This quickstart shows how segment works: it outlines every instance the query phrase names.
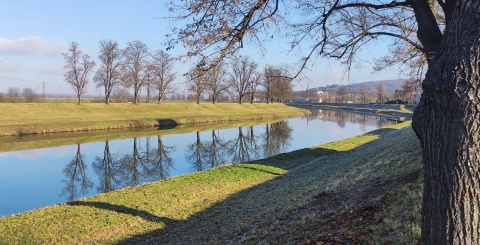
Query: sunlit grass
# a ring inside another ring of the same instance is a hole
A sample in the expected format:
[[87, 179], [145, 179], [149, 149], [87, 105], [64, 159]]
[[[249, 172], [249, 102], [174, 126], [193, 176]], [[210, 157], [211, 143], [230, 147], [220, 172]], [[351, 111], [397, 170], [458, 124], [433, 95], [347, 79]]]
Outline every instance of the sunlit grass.
[[202, 131], [214, 130], [238, 127], [244, 127], [262, 124], [269, 124], [278, 121], [279, 119], [271, 120], [232, 121], [219, 123], [206, 123], [188, 124], [173, 126], [169, 129], [159, 129], [154, 127], [125, 130], [103, 130], [97, 131], [60, 133], [50, 134], [42, 134], [15, 136], [8, 136], [0, 137], [0, 152], [5, 152], [41, 148], [53, 147], [58, 146], [96, 142], [111, 140], [126, 139], [135, 137], [139, 137], [163, 135], [178, 134]]
[[90, 103], [79, 105], [68, 103], [0, 103], [0, 135], [16, 135], [42, 133], [85, 131], [99, 129], [134, 128], [173, 124], [175, 125], [182, 124], [235, 121], [243, 121], [257, 119], [270, 119], [307, 115], [309, 111], [280, 104], [248, 104], [222, 103], [212, 104], [208, 103], [198, 104], [186, 102], [173, 102], [159, 105], [155, 104], [140, 104], [136, 105], [124, 103], [115, 103], [110, 105]]
[[[304, 243], [306, 237], [314, 238], [325, 231], [323, 224], [325, 215], [334, 217], [339, 213], [355, 210], [356, 206], [355, 198], [342, 200], [326, 209], [318, 209], [319, 193], [334, 195], [348, 193], [355, 196], [367, 184], [378, 180], [387, 182], [421, 168], [418, 146], [418, 141], [406, 122], [347, 139], [289, 153], [247, 164], [238, 164], [173, 178], [168, 180], [124, 189], [75, 202], [40, 209], [0, 219], [0, 244], [110, 244], [119, 242], [130, 244], [148, 243], [153, 244], [200, 244], [204, 243], [223, 244], [228, 242], [238, 244], [256, 244], [268, 241], [291, 243]], [[418, 240], [418, 216], [420, 193], [416, 184], [406, 186], [399, 191], [386, 190], [384, 194], [390, 198], [384, 207], [385, 217], [377, 226], [372, 227], [371, 242], [380, 244], [400, 242], [404, 244]]]

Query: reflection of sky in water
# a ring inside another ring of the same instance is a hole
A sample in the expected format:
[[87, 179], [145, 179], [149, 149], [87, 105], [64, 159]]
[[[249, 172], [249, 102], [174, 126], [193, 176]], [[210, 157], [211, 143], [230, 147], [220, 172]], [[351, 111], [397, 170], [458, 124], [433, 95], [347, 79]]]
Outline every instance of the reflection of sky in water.
[[[160, 156], [158, 149], [159, 136], [140, 137], [136, 139], [137, 151], [134, 151], [134, 139], [114, 140], [109, 141], [109, 151], [113, 161], [108, 164], [103, 164], [106, 142], [82, 144], [80, 148], [83, 164], [73, 161], [77, 156], [78, 145], [74, 145], [12, 152], [0, 153], [0, 216], [8, 215], [67, 201], [71, 198], [76, 199], [92, 196], [102, 192], [123, 188], [132, 185], [142, 184], [168, 177], [185, 174], [195, 171], [208, 169], [213, 166], [212, 153], [213, 136], [221, 142], [215, 141], [218, 151], [216, 157], [228, 163], [240, 159], [262, 158], [268, 155], [291, 151], [346, 138], [376, 129], [379, 119], [373, 116], [363, 125], [356, 120], [349, 118], [339, 123], [331, 112], [321, 111], [313, 113], [308, 120], [304, 118], [289, 119], [281, 123], [253, 126], [254, 138], [251, 138], [251, 127], [243, 127], [240, 135], [239, 128], [227, 129], [211, 131], [205, 131], [198, 134], [200, 141], [197, 145], [197, 132], [174, 135], [161, 136], [162, 144], [167, 147], [167, 157], [172, 159], [170, 167], [164, 159], [161, 165], [156, 164]], [[248, 155], [240, 155], [240, 148], [249, 150]]]

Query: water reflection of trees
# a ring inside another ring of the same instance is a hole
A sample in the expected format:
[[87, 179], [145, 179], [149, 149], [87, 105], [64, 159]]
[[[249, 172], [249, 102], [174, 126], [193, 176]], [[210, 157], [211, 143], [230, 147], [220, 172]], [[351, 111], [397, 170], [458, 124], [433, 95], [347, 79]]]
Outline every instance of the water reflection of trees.
[[253, 127], [248, 128], [246, 133], [244, 134], [242, 127], [238, 127], [238, 137], [232, 140], [227, 150], [228, 154], [232, 157], [231, 163], [243, 163], [248, 162], [258, 157], [259, 153], [256, 140], [255, 141], [255, 136], [253, 132]]
[[60, 196], [65, 196], [69, 202], [70, 201], [75, 200], [82, 196], [85, 196], [88, 192], [93, 186], [93, 184], [89, 177], [87, 176], [86, 171], [87, 166], [85, 165], [84, 160], [85, 156], [81, 152], [80, 143], [77, 146], [77, 152], [74, 157], [64, 169], [63, 172], [65, 177], [62, 181], [65, 185]]
[[157, 180], [163, 180], [170, 177], [170, 169], [173, 168], [173, 159], [169, 156], [174, 150], [176, 146], [166, 146], [163, 142], [162, 137], [158, 135], [157, 142], [157, 147], [152, 149], [150, 146], [150, 137], [146, 137], [146, 148], [143, 152], [137, 138], [133, 138], [133, 147], [131, 153], [120, 155], [114, 155], [110, 153], [109, 141], [105, 141], [105, 148], [103, 157], [96, 156], [92, 164], [93, 168], [99, 179], [99, 185], [96, 189], [100, 192], [107, 192], [129, 186], [133, 186]]
[[270, 157], [281, 153], [286, 151], [286, 150], [290, 145], [291, 135], [292, 129], [286, 121], [282, 121], [274, 123], [265, 125], [265, 132], [263, 135], [264, 140], [263, 141], [263, 148], [262, 146], [264, 157]]
[[255, 129], [261, 129], [261, 127], [239, 127], [237, 136], [228, 141], [219, 137], [218, 132], [212, 131], [211, 140], [202, 142], [199, 131], [195, 142], [187, 146], [185, 155], [186, 159], [191, 165], [192, 171], [199, 171], [220, 166], [229, 163], [243, 163], [258, 159], [265, 157], [269, 157], [286, 151], [290, 144], [292, 130], [286, 121], [283, 121], [265, 125], [265, 133], [255, 132]]
[[213, 168], [221, 166], [226, 164], [228, 155], [225, 149], [228, 147], [229, 141], [222, 140], [219, 136], [219, 131], [215, 132], [215, 130], [212, 130], [211, 137], [211, 141], [209, 141], [205, 142], [203, 147], [205, 159], [205, 164], [206, 162], [209, 166], [207, 167]]
[[[204, 134], [201, 139], [201, 133], [197, 131], [195, 141], [186, 147], [185, 155], [186, 159], [191, 165], [191, 171], [201, 171], [232, 163], [248, 162], [254, 160], [275, 155], [285, 151], [289, 147], [292, 130], [286, 121], [282, 121], [263, 126], [239, 127], [234, 136], [229, 140], [219, 136], [222, 131], [214, 130], [209, 134]], [[129, 147], [131, 147], [128, 153], [112, 153], [111, 148], [111, 141], [105, 141], [103, 153], [95, 157], [92, 162], [93, 170], [99, 179], [96, 192], [104, 193], [129, 186], [133, 186], [158, 180], [163, 180], [172, 176], [170, 172], [174, 167], [174, 160], [171, 155], [175, 150], [175, 146], [166, 146], [161, 136], [157, 136], [153, 145], [149, 144], [153, 137], [139, 138], [133, 138]], [[74, 200], [89, 192], [93, 185], [86, 172], [85, 156], [81, 154], [80, 144], [78, 145], [77, 153], [70, 163], [64, 169], [65, 177], [63, 181], [65, 185], [61, 196], [66, 196], [68, 200]]]
[[117, 159], [113, 157], [110, 151], [109, 141], [107, 140], [105, 143], [104, 153], [103, 158], [96, 156], [92, 164], [94, 170], [100, 179], [100, 183], [97, 189], [99, 192], [104, 193], [114, 190], [118, 189], [120, 185], [120, 181], [116, 176], [119, 163]]
[[387, 119], [388, 118], [378, 116], [374, 116], [365, 114], [353, 113], [345, 111], [335, 110], [330, 110], [314, 109], [316, 110], [311, 110], [311, 114], [305, 117], [307, 121], [307, 125], [310, 120], [318, 120], [336, 122], [340, 128], [345, 128], [347, 122], [355, 123], [359, 124], [361, 131], [365, 132], [367, 126], [383, 127], [397, 123], [396, 121]]
[[152, 175], [158, 180], [164, 180], [170, 177], [170, 169], [173, 168], [173, 160], [170, 154], [175, 150], [175, 146], [168, 146], [164, 145], [163, 141], [161, 136], [157, 136], [157, 148], [150, 153], [148, 150], [148, 143], [147, 146], [147, 156], [152, 155], [151, 160], [147, 159], [150, 163], [150, 170]]
[[148, 168], [146, 167], [146, 163], [139, 152], [137, 144], [137, 138], [133, 138], [133, 149], [131, 154], [126, 154], [119, 159], [119, 164], [118, 173], [120, 178], [122, 182], [126, 186], [135, 186], [140, 184], [144, 182], [143, 180], [147, 172]]
[[206, 169], [205, 163], [206, 163], [204, 146], [201, 141], [200, 136], [200, 132], [196, 132], [196, 141], [193, 143], [188, 145], [186, 151], [185, 155], [188, 162], [190, 162], [192, 166], [192, 170], [198, 172], [198, 171], [202, 171]]

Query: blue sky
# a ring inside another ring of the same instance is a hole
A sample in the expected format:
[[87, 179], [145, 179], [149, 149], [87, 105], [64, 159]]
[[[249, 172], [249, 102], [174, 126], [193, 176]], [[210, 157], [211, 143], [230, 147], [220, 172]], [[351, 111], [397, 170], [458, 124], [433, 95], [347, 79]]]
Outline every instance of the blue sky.
[[[63, 81], [63, 69], [64, 61], [61, 53], [67, 51], [69, 42], [74, 41], [79, 43], [81, 49], [95, 59], [98, 65], [98, 44], [100, 40], [109, 39], [116, 40], [123, 49], [127, 42], [137, 40], [144, 42], [151, 50], [164, 49], [162, 43], [172, 23], [162, 17], [169, 16], [164, 4], [167, 0], [153, 1], [142, 0], [132, 1], [120, 0], [114, 1], [110, 0], [94, 1], [88, 0], [80, 1], [64, 0], [38, 1], [17, 0], [13, 1], [4, 1], [0, 10], [0, 92], [6, 92], [7, 88], [14, 86], [22, 88], [29, 87], [42, 93], [42, 84], [45, 83], [46, 93], [65, 93], [72, 94], [73, 90]], [[305, 90], [308, 82], [313, 87], [323, 86], [333, 84], [348, 84], [348, 79], [342, 79], [343, 67], [335, 61], [317, 59], [305, 73], [308, 79], [304, 79], [295, 83], [295, 90]], [[285, 39], [275, 39], [266, 46], [266, 52], [263, 56], [256, 46], [246, 46], [242, 52], [249, 55], [263, 67], [264, 64], [291, 64], [298, 61], [298, 57], [286, 54], [287, 47]], [[362, 69], [354, 70], [351, 76], [351, 83], [377, 80], [394, 79], [398, 77], [398, 72], [392, 70], [378, 74], [371, 74], [372, 64], [366, 62]], [[364, 60], [371, 61], [371, 57], [387, 51], [385, 45], [379, 44], [373, 49], [363, 51]], [[178, 62], [174, 68], [180, 74], [185, 73], [191, 65], [188, 63]], [[92, 95], [96, 94], [95, 85], [91, 82], [86, 93]], [[173, 55], [178, 55], [185, 51], [180, 46], [169, 52]], [[183, 82], [183, 77], [178, 77], [177, 82]]]

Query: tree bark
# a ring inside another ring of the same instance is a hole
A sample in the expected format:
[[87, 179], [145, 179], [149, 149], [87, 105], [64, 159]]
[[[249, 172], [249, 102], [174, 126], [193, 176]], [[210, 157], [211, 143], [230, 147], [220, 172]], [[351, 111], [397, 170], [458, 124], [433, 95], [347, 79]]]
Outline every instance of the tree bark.
[[465, 0], [458, 3], [452, 15], [452, 19], [446, 29], [436, 57], [429, 64], [429, 68], [423, 84], [423, 92], [420, 103], [414, 113], [412, 126], [420, 140], [424, 165], [424, 186], [422, 220], [422, 243], [427, 244], [480, 244], [480, 100], [479, 82], [480, 78], [480, 29], [478, 25], [480, 21], [480, 1], [474, 0]]
[[163, 96], [160, 92], [159, 95], [158, 104], [161, 104], [163, 100]]

